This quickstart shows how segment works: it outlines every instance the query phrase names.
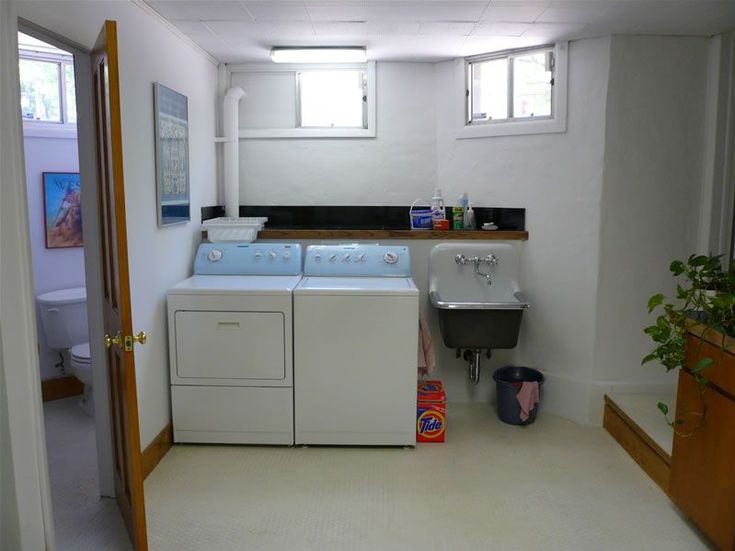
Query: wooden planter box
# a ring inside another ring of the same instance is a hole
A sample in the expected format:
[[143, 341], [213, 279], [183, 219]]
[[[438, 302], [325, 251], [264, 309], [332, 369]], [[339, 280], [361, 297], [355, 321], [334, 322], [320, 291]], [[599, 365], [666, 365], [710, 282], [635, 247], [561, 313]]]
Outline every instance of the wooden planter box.
[[[685, 368], [680, 370], [675, 417], [685, 420], [684, 425], [678, 426], [674, 436], [669, 491], [671, 498], [686, 516], [698, 526], [720, 550], [735, 551], [735, 340], [726, 336], [724, 353], [720, 348], [722, 337], [718, 334], [710, 331], [701, 343], [702, 327], [695, 324], [690, 330]], [[690, 371], [700, 357], [712, 357], [715, 363], [702, 374], [711, 381], [703, 396], [706, 407], [706, 414], [700, 426], [694, 430], [701, 417], [696, 415], [702, 410], [698, 386]]]

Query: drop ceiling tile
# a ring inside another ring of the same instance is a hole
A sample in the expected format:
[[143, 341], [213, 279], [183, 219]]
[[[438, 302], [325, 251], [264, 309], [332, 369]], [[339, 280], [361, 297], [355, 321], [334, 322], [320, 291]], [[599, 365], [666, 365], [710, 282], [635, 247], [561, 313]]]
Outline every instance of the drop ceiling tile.
[[195, 21], [200, 20], [235, 20], [252, 21], [251, 16], [241, 3], [232, 1], [224, 0], [204, 1], [206, 0], [192, 1], [173, 1], [149, 0], [147, 3], [166, 19], [187, 20], [191, 20]]
[[602, 0], [594, 1], [566, 1], [556, 1], [552, 4], [537, 18], [535, 22], [556, 23], [592, 23], [600, 20], [614, 10], [615, 2]]
[[360, 21], [313, 21], [313, 28], [317, 36], [338, 36], [351, 37], [349, 36], [361, 37], [367, 35], [368, 31], [368, 27], [367, 23]]
[[180, 20], [170, 20], [180, 31], [186, 34], [198, 34], [207, 33], [208, 31], [204, 25], [200, 21]]
[[240, 47], [265, 41], [268, 39], [266, 32], [258, 23], [213, 21], [203, 23], [206, 28], [216, 37], [230, 46], [235, 46]]
[[403, 1], [365, 0], [365, 16], [368, 21], [380, 20], [401, 21], [477, 21], [487, 5], [487, 1], [453, 1], [439, 0], [429, 1], [423, 0]]
[[518, 37], [522, 36], [527, 29], [529, 28], [530, 24], [524, 23], [481, 23], [476, 26], [472, 32], [472, 36]]
[[341, 21], [346, 22], [365, 21], [365, 10], [363, 0], [329, 1], [316, 1], [306, 0], [306, 9], [312, 21]]
[[524, 22], [529, 23], [535, 21], [544, 11], [550, 4], [549, 0], [540, 2], [536, 1], [524, 2], [500, 1], [492, 1], [488, 6], [482, 17], [482, 21], [513, 22]]
[[244, 3], [253, 18], [257, 21], [309, 21], [309, 16], [304, 1], [293, 1], [275, 0], [265, 1], [261, 0], [259, 1], [245, 1]]
[[316, 38], [314, 28], [311, 22], [295, 21], [260, 21], [261, 25], [270, 40], [277, 41], [282, 44], [287, 43], [293, 40], [299, 40], [309, 38]]
[[460, 36], [466, 36], [471, 33], [476, 23], [468, 22], [420, 22], [419, 33], [423, 35]]
[[372, 21], [368, 23], [368, 34], [372, 36], [410, 35], [418, 35], [420, 26], [419, 22], [400, 22], [380, 21], [378, 22]]

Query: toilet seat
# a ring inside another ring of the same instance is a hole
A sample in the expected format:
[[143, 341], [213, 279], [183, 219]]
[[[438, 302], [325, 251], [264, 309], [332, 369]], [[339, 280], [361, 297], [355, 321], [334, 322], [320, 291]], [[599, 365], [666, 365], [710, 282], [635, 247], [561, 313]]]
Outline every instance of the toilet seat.
[[83, 382], [86, 386], [91, 386], [92, 382], [92, 364], [90, 356], [90, 352], [89, 343], [84, 343], [73, 346], [70, 351], [71, 359], [71, 367], [77, 378]]
[[91, 359], [90, 348], [88, 341], [87, 343], [78, 344], [71, 347], [70, 352], [72, 360], [75, 360], [79, 363], [91, 363]]

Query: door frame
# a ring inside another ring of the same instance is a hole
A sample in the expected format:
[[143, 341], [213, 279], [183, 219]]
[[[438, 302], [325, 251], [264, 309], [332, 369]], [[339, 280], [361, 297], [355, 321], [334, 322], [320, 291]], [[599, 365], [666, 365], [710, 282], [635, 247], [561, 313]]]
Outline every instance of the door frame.
[[[19, 18], [18, 27], [20, 31], [72, 53], [74, 58], [75, 84], [77, 111], [80, 115], [77, 125], [77, 132], [80, 178], [85, 185], [82, 195], [82, 217], [86, 221], [84, 229], [84, 252], [90, 349], [92, 364], [96, 366], [105, 366], [104, 332], [102, 318], [102, 278], [98, 204], [98, 188], [96, 164], [96, 143], [93, 88], [90, 51], [74, 42], [29, 21]], [[108, 373], [101, 367], [93, 370], [94, 405], [99, 491], [101, 496], [110, 497], [115, 496]]]

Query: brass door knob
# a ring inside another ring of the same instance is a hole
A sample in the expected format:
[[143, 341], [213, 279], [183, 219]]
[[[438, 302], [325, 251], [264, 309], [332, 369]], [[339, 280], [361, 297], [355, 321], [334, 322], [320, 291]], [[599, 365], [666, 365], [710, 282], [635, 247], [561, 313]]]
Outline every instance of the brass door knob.
[[145, 332], [141, 331], [139, 333], [132, 336], [134, 342], [136, 342], [142, 345], [146, 343], [147, 339], [147, 336]]
[[122, 341], [121, 340], [120, 332], [119, 332], [113, 337], [107, 334], [106, 333], [104, 338], [105, 346], [106, 348], [110, 348], [114, 345], [121, 346]]

